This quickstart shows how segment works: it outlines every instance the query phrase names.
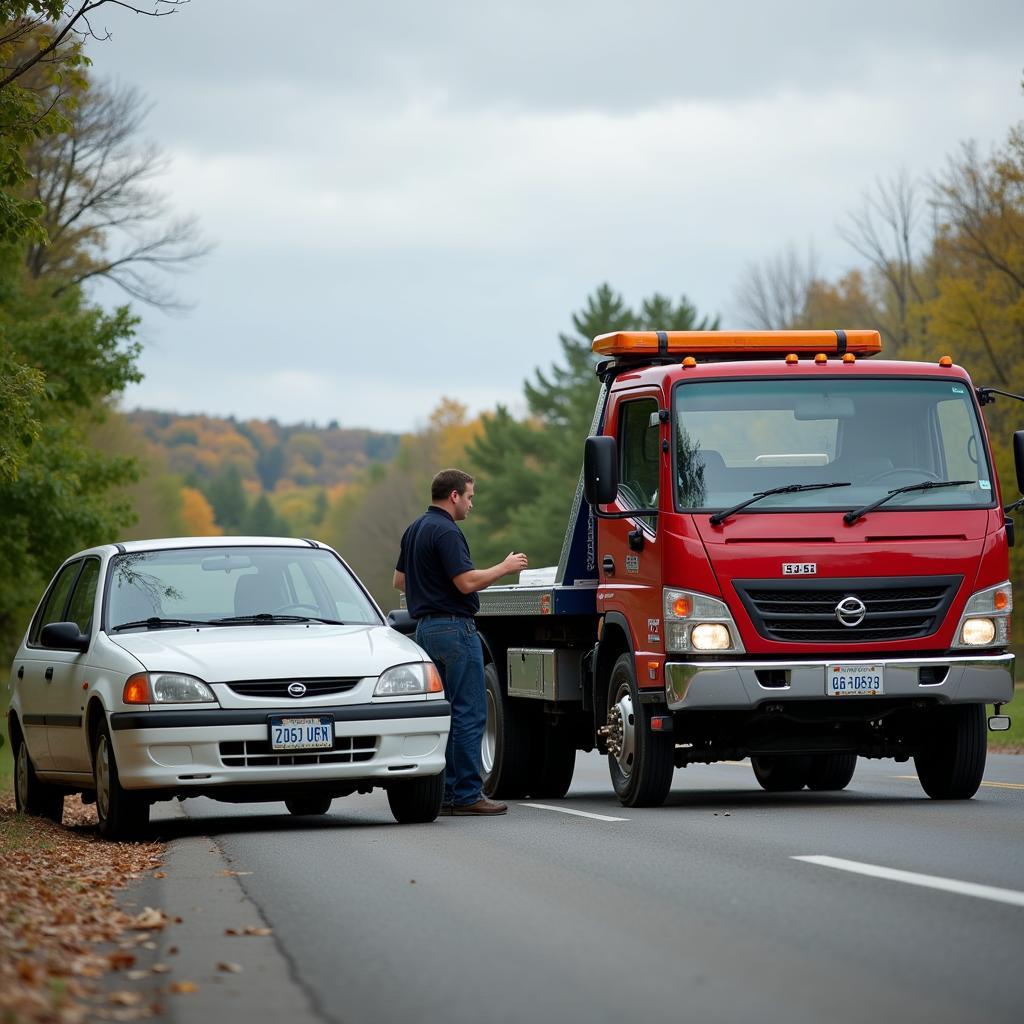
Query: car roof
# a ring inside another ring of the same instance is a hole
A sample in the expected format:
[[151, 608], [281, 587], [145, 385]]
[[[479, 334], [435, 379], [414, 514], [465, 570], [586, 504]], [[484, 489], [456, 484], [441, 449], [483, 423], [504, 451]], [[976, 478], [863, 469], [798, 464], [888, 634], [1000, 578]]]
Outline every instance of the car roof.
[[326, 545], [312, 540], [288, 537], [202, 536], [133, 540], [101, 545], [81, 551], [70, 557], [75, 558], [90, 554], [109, 554], [187, 548], [218, 547], [286, 547], [331, 549]]

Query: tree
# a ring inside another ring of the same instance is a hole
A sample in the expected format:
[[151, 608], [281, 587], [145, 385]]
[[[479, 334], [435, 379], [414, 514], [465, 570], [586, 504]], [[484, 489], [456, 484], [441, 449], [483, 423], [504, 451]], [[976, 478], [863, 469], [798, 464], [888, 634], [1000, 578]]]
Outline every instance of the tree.
[[206, 486], [205, 495], [213, 509], [217, 525], [227, 533], [236, 533], [240, 531], [246, 515], [248, 504], [242, 482], [241, 473], [236, 465], [230, 465]]
[[811, 293], [819, 278], [813, 249], [809, 248], [806, 258], [802, 258], [794, 246], [790, 245], [761, 264], [751, 264], [746, 267], [736, 292], [736, 305], [741, 316], [751, 328], [764, 330], [793, 329], [804, 327]]

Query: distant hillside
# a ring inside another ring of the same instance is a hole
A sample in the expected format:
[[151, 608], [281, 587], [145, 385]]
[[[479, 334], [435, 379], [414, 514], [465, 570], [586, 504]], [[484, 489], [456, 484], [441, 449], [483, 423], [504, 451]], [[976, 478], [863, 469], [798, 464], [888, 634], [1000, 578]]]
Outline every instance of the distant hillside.
[[283, 487], [331, 487], [348, 482], [368, 464], [390, 462], [398, 448], [400, 435], [341, 427], [333, 423], [323, 429], [309, 424], [283, 425], [274, 420], [245, 420], [139, 410], [124, 414], [126, 420], [150, 442], [164, 452], [168, 469], [201, 487], [231, 471], [268, 493]]

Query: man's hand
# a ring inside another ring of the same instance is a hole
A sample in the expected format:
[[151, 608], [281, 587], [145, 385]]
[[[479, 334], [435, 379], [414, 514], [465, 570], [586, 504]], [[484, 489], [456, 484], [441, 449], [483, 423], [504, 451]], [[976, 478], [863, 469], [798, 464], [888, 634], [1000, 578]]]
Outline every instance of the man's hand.
[[503, 574], [512, 574], [520, 572], [528, 567], [528, 557], [523, 553], [510, 552], [502, 564]]
[[499, 563], [486, 569], [476, 569], [465, 572], [453, 577], [452, 582], [461, 593], [468, 594], [482, 590], [492, 585], [506, 575], [519, 572], [527, 567], [528, 563], [527, 556], [522, 553], [510, 552], [506, 559]]

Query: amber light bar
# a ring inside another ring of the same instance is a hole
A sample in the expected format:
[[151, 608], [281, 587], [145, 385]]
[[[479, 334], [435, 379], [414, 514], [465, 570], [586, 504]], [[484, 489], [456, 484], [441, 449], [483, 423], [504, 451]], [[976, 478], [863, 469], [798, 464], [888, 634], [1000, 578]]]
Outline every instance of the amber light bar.
[[821, 353], [840, 356], [849, 353], [859, 356], [869, 356], [882, 351], [879, 332], [872, 330], [804, 330], [800, 331], [667, 331], [619, 332], [603, 334], [594, 339], [592, 348], [595, 353], [607, 356], [708, 356], [741, 357], [745, 355], [786, 355], [792, 353], [812, 356]]

